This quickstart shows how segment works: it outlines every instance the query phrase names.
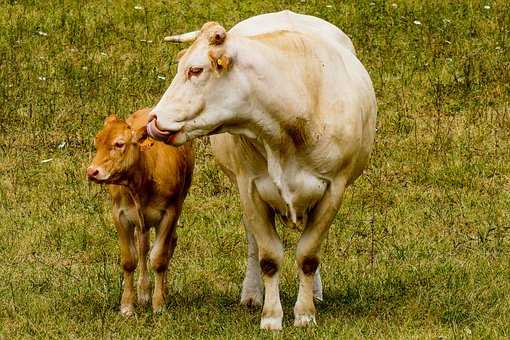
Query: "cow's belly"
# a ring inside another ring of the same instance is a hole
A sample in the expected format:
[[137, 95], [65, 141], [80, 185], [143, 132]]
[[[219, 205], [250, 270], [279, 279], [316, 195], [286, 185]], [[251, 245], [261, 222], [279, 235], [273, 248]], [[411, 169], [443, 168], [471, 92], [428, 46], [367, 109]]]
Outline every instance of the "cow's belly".
[[327, 181], [303, 172], [291, 178], [286, 178], [278, 184], [268, 175], [258, 177], [255, 181], [256, 188], [261, 198], [273, 208], [277, 212], [292, 222], [298, 227], [302, 227], [306, 222], [308, 214], [322, 197], [327, 189]]

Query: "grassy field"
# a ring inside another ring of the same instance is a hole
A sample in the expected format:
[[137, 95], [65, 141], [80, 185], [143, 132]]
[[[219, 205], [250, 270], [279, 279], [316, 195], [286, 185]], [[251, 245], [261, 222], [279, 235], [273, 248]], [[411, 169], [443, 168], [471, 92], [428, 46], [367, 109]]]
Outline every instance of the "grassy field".
[[260, 310], [246, 310], [238, 305], [246, 252], [237, 193], [214, 164], [207, 139], [197, 142], [197, 164], [193, 185], [181, 219], [178, 244], [169, 275], [168, 310], [160, 316], [138, 308], [136, 317], [125, 319], [118, 315], [121, 284], [117, 241], [105, 189], [86, 182], [84, 172], [93, 152], [91, 140], [108, 114], [115, 113], [122, 117], [141, 107], [155, 105], [176, 72], [173, 57], [181, 47], [162, 43], [163, 35], [197, 29], [210, 19], [230, 27], [240, 20], [256, 14], [288, 8], [323, 18], [339, 26], [352, 38], [359, 57], [372, 76], [379, 103], [378, 131], [375, 150], [366, 173], [350, 188], [323, 248], [322, 271], [325, 301], [318, 305], [318, 328], [299, 330], [292, 326], [292, 309], [297, 293], [297, 274], [293, 260], [296, 233], [279, 227], [287, 251], [281, 286], [285, 329], [275, 337], [378, 338], [510, 338], [510, 2], [504, 0], [488, 1], [236, 1], [232, 0], [210, 1], [0, 1], [0, 338], [36, 337], [41, 338], [179, 338], [196, 337], [239, 338], [268, 337], [259, 327]]

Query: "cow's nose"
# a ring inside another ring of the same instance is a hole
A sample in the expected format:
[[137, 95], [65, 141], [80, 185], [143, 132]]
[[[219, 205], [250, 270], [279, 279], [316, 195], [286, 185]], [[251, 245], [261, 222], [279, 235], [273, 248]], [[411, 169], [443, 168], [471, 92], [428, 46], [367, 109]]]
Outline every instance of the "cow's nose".
[[157, 119], [157, 115], [156, 112], [152, 111], [149, 114], [148, 118], [148, 122], [150, 122], [155, 119]]
[[92, 166], [91, 166], [87, 168], [87, 176], [89, 179], [93, 179], [99, 174], [99, 170], [96, 168]]

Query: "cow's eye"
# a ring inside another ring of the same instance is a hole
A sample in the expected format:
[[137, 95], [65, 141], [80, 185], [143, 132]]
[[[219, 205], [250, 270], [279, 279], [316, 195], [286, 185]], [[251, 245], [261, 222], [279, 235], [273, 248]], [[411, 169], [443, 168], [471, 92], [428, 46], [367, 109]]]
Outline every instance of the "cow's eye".
[[194, 76], [198, 76], [202, 73], [203, 69], [202, 67], [191, 67], [188, 69], [187, 76], [188, 79]]
[[118, 149], [119, 149], [123, 148], [125, 144], [123, 143], [125, 142], [121, 142], [119, 141], [115, 143], [114, 146]]

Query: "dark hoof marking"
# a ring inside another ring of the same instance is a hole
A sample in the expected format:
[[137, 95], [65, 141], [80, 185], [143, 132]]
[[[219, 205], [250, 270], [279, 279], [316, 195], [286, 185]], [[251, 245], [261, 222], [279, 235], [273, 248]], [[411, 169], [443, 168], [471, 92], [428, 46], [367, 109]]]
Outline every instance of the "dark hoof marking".
[[302, 270], [305, 275], [313, 275], [316, 271], [319, 264], [319, 260], [317, 257], [313, 256], [314, 257], [305, 257], [301, 265]]
[[260, 261], [260, 266], [263, 273], [268, 276], [271, 277], [277, 272], [278, 268], [278, 267], [274, 260], [270, 259], [263, 259], [261, 260]]

